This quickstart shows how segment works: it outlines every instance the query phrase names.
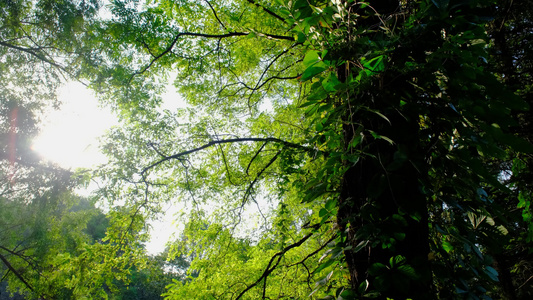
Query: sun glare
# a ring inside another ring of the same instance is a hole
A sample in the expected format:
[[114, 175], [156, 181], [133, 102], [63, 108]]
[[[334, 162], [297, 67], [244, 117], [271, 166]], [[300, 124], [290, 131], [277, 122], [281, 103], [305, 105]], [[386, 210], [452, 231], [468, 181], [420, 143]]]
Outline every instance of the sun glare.
[[[53, 112], [46, 116], [40, 134], [34, 141], [32, 146], [44, 159], [57, 163], [62, 167], [70, 169], [81, 168], [91, 168], [107, 161], [106, 157], [99, 151], [98, 140], [111, 126], [118, 124], [115, 117], [108, 111], [98, 107], [97, 101], [92, 92], [79, 83], [69, 83], [60, 90], [60, 99], [63, 104], [60, 110]], [[158, 220], [152, 222], [152, 238], [146, 245], [148, 253], [155, 254], [162, 252], [165, 248], [165, 244], [176, 230], [172, 223], [176, 207], [168, 207], [166, 213]], [[163, 97], [167, 100], [163, 108], [174, 110], [183, 105], [183, 101], [176, 97], [176, 91], [171, 88]], [[91, 191], [81, 191], [81, 194], [88, 195]]]
[[33, 148], [46, 159], [56, 163], [65, 168], [90, 168], [106, 161], [105, 156], [101, 154], [98, 148], [98, 137], [104, 134], [106, 130], [116, 123], [111, 113], [97, 106], [97, 101], [91, 91], [81, 84], [76, 82], [72, 82], [65, 85], [60, 91], [59, 97], [63, 104], [60, 110], [50, 113], [45, 119], [40, 135], [34, 140]]

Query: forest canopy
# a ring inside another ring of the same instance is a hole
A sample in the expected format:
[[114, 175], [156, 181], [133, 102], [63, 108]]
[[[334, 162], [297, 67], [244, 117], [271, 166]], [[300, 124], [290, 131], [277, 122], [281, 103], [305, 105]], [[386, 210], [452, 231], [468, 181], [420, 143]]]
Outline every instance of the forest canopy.
[[[533, 295], [532, 141], [531, 112], [533, 4], [524, 0], [396, 0], [359, 2], [351, 0], [235, 0], [231, 1], [141, 0], [17, 0], [0, 2], [0, 123], [2, 186], [0, 193], [0, 276], [10, 292], [36, 299], [154, 299], [431, 299], [530, 299]], [[112, 109], [121, 122], [106, 134], [100, 147], [110, 161], [94, 170], [67, 171], [41, 160], [31, 149], [31, 141], [38, 133], [43, 110], [59, 107], [56, 91], [68, 79], [81, 82], [97, 92], [100, 103]], [[149, 223], [161, 216], [168, 205], [181, 208], [175, 222], [180, 230], [161, 256], [147, 256], [144, 244], [154, 233]], [[170, 83], [176, 88], [175, 101], [185, 101], [185, 107], [171, 110], [162, 107], [162, 95]], [[76, 195], [73, 190], [91, 180], [100, 184], [89, 200]]]

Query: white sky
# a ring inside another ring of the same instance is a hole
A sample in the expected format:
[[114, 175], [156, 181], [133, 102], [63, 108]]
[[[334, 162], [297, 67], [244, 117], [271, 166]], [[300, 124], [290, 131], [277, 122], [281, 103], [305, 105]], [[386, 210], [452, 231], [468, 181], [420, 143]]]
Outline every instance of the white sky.
[[[118, 124], [117, 120], [109, 110], [98, 106], [96, 98], [93, 93], [80, 83], [76, 82], [69, 82], [60, 90], [59, 98], [63, 104], [59, 111], [54, 111], [47, 116], [41, 129], [41, 133], [34, 141], [33, 148], [48, 160], [52, 161], [67, 169], [86, 168], [92, 168], [107, 161], [106, 157], [99, 151], [98, 138], [104, 134], [111, 127]], [[163, 251], [166, 243], [175, 230], [175, 225], [172, 224], [174, 212], [178, 209], [168, 206], [166, 215], [162, 216], [160, 220], [152, 222], [152, 239], [147, 245], [147, 251], [152, 255]], [[184, 103], [176, 100], [176, 91], [171, 87], [162, 97], [172, 100], [164, 108], [174, 109]]]
[[117, 124], [116, 118], [108, 111], [97, 106], [97, 102], [92, 92], [80, 83], [76, 82], [70, 82], [60, 89], [59, 98], [63, 104], [60, 110], [51, 112], [46, 119], [41, 129], [41, 133], [34, 142], [33, 148], [47, 159], [56, 163], [65, 168], [89, 168], [106, 161], [105, 156], [98, 151], [98, 137], [104, 134], [106, 130], [112, 126]]

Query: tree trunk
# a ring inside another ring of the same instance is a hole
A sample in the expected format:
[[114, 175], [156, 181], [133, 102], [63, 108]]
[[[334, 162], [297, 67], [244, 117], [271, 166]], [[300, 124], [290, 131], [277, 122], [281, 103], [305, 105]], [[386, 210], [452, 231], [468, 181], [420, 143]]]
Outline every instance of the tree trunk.
[[[343, 120], [344, 144], [348, 145], [354, 140], [355, 130], [361, 125], [364, 129], [364, 137], [358, 148], [364, 152], [354, 166], [350, 161], [344, 164], [349, 167], [343, 177], [339, 201], [337, 221], [340, 230], [346, 237], [346, 246], [352, 246], [344, 252], [351, 279], [351, 288], [356, 292], [361, 284], [368, 280], [370, 289], [380, 291], [383, 298], [388, 297], [394, 299], [430, 299], [431, 274], [428, 261], [429, 245], [428, 212], [423, 187], [427, 177], [425, 153], [419, 131], [419, 114], [407, 115], [397, 107], [402, 95], [400, 91], [395, 91], [394, 86], [404, 90], [406, 82], [400, 82], [383, 90], [384, 78], [373, 78], [373, 93], [351, 95], [355, 100], [343, 99], [355, 109], [347, 112]], [[384, 18], [398, 10], [399, 1], [370, 1], [370, 5]], [[379, 18], [371, 17], [358, 21], [358, 26], [374, 26], [373, 22], [379, 22]], [[346, 78], [346, 68], [342, 65], [337, 71], [339, 80]], [[372, 135], [370, 131], [392, 139], [394, 143]], [[386, 116], [387, 120], [377, 114], [358, 107], [370, 108]], [[389, 75], [388, 79], [393, 80], [394, 75]], [[358, 61], [351, 57], [346, 60]], [[409, 105], [418, 105], [414, 101]], [[391, 260], [396, 262], [391, 267]], [[409, 109], [411, 113], [417, 109]], [[368, 243], [363, 247], [357, 247]]]
[[[431, 274], [428, 265], [429, 244], [428, 219], [426, 200], [421, 188], [426, 176], [418, 138], [418, 125], [416, 120], [407, 120], [398, 114], [388, 116], [391, 124], [383, 119], [378, 119], [368, 114], [359, 119], [359, 124], [363, 123], [366, 128], [394, 140], [394, 146], [382, 139], [369, 139], [362, 148], [365, 152], [357, 164], [348, 168], [343, 178], [339, 202], [338, 222], [340, 230], [346, 233], [347, 244], [353, 248], [344, 252], [351, 276], [352, 288], [356, 290], [359, 285], [367, 279], [376, 288], [383, 291], [383, 295], [395, 299], [428, 299]], [[405, 263], [415, 269], [411, 278], [397, 267], [391, 268], [390, 259], [400, 255], [406, 258]], [[370, 274], [369, 269], [374, 263], [380, 263], [392, 269], [388, 274]], [[353, 139], [352, 119], [344, 128], [346, 145]], [[369, 241], [368, 245], [357, 252], [354, 251], [359, 243]]]

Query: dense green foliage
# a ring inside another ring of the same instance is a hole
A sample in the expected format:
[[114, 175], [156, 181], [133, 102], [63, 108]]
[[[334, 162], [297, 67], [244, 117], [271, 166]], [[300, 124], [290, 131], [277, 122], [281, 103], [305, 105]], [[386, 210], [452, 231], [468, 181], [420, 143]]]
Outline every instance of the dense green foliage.
[[[44, 114], [60, 105], [57, 99], [57, 90], [63, 79], [74, 79], [92, 64], [90, 49], [89, 28], [95, 20], [99, 8], [98, 1], [0, 1], [0, 279], [2, 286], [0, 292], [2, 299], [7, 299], [9, 293], [17, 291], [19, 297], [26, 299], [60, 299], [105, 298], [111, 294], [121, 295], [120, 287], [134, 280], [130, 276], [138, 268], [164, 273], [162, 266], [151, 265], [150, 259], [145, 255], [137, 229], [132, 226], [129, 233], [115, 225], [116, 221], [110, 220], [125, 215], [118, 209], [104, 214], [94, 207], [94, 202], [81, 198], [73, 193], [74, 187], [84, 183], [82, 173], [76, 174], [44, 161], [32, 150], [32, 140], [39, 132], [39, 127]], [[177, 276], [168, 275], [151, 294], [160, 295], [164, 290], [164, 286]]]
[[[0, 7], [10, 36], [2, 36], [2, 62], [36, 60], [52, 70], [37, 70], [38, 74], [55, 78], [61, 74], [86, 81], [120, 117], [122, 125], [112, 128], [101, 147], [111, 161], [91, 174], [102, 186], [94, 196], [108, 211], [105, 237], [95, 243], [87, 234], [91, 221], [62, 211], [60, 218], [43, 212], [39, 229], [50, 228], [38, 241], [52, 240], [59, 246], [47, 249], [38, 264], [46, 267], [39, 275], [23, 274], [10, 279], [10, 285], [36, 297], [142, 298], [162, 290], [163, 284], [175, 278], [162, 295], [169, 299], [488, 299], [492, 298], [527, 299], [532, 294], [531, 251], [533, 219], [531, 209], [531, 75], [531, 5], [526, 1], [367, 1], [317, 0], [153, 1], [110, 1], [110, 14], [99, 18], [97, 2], [40, 1], [33, 7], [23, 0]], [[187, 271], [187, 279], [162, 270], [170, 267], [157, 258], [147, 259], [141, 245], [150, 235], [149, 221], [161, 214], [168, 203], [180, 206], [178, 240], [170, 245], [169, 259], [178, 262], [171, 270]], [[174, 101], [186, 100], [185, 107], [169, 110], [172, 100], [161, 98], [166, 84], [172, 78], [179, 93]], [[2, 204], [28, 213], [36, 195], [22, 200], [1, 196]], [[80, 229], [67, 236], [56, 233], [66, 226]], [[3, 118], [4, 132], [10, 132], [9, 118]], [[23, 78], [13, 70], [13, 80]], [[53, 14], [40, 13], [46, 6]], [[1, 97], [11, 97], [8, 90]]]

